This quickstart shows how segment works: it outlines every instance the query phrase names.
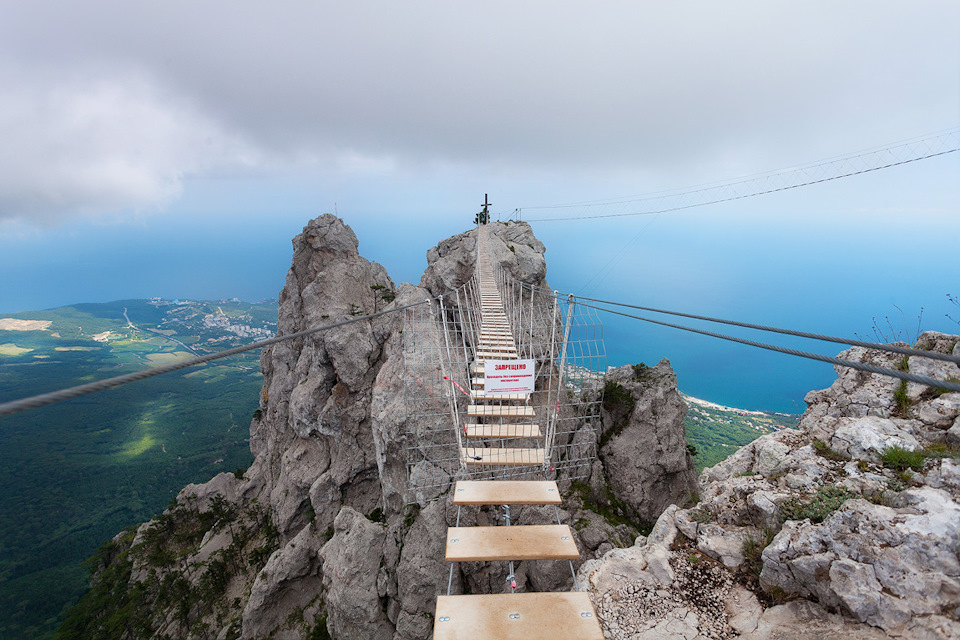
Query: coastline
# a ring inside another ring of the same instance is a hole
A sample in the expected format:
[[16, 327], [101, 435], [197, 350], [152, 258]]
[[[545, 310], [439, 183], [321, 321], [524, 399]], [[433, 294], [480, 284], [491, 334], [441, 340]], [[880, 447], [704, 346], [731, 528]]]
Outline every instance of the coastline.
[[721, 411], [736, 412], [745, 415], [767, 416], [776, 415], [798, 415], [780, 412], [752, 410], [726, 406], [691, 396], [681, 391], [679, 393], [685, 402], [703, 407]]

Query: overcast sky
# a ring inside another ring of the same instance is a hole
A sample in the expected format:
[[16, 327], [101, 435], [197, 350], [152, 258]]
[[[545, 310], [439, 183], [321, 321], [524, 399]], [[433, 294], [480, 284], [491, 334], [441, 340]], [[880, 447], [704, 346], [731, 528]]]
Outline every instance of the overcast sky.
[[[521, 206], [525, 220], [545, 216], [533, 206], [647, 194], [801, 165], [959, 127], [960, 114], [960, 3], [954, 1], [653, 1], [364, 1], [0, 0], [0, 312], [149, 296], [258, 299], [277, 295], [290, 262], [290, 239], [317, 214], [334, 210], [356, 230], [363, 256], [382, 261], [395, 281], [419, 281], [428, 247], [468, 228], [486, 192], [502, 217]], [[960, 153], [782, 193], [668, 214], [533, 225], [546, 244], [550, 283], [562, 291], [841, 335], [870, 334], [871, 318], [895, 313], [898, 326], [909, 325], [924, 306], [924, 327], [956, 332], [957, 309], [944, 294], [960, 295], [954, 274], [960, 225]], [[794, 407], [809, 389], [832, 381], [829, 366], [801, 376], [795, 361], [767, 360], [681, 335], [640, 331], [634, 323], [608, 318], [610, 364], [672, 358], [686, 390], [720, 401], [759, 407]]]
[[219, 208], [216, 185], [263, 180], [262, 185], [321, 182], [330, 201], [391, 204], [389, 186], [428, 201], [441, 191], [448, 207], [476, 205], [476, 192], [463, 203], [450, 199], [450, 185], [506, 184], [495, 203], [505, 208], [550, 203], [549, 199], [610, 197], [719, 180], [815, 160], [957, 126], [960, 116], [960, 4], [952, 0], [900, 2], [561, 2], [556, 1], [488, 2], [128, 1], [1, 1], [0, 19], [0, 218], [46, 226], [79, 216], [117, 219], [168, 212], [193, 189], [206, 195], [200, 208], [212, 213], [232, 205], [226, 192]]

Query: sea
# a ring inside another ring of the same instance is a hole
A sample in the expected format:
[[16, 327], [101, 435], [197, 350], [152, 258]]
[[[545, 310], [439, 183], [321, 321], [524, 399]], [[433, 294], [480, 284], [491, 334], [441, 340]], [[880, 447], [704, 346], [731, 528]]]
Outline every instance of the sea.
[[[640, 220], [618, 232], [596, 223], [569, 226], [534, 223], [534, 231], [546, 245], [549, 285], [563, 294], [866, 340], [915, 340], [918, 329], [960, 333], [960, 307], [946, 296], [960, 296], [957, 249], [960, 226], [955, 215], [912, 216], [910, 224], [871, 215], [832, 220], [828, 217], [793, 217], [782, 220], [727, 211], [724, 216], [692, 215]], [[306, 218], [292, 215], [230, 220], [156, 217], [140, 224], [94, 225], [77, 223], [5, 238], [5, 251], [0, 252], [0, 313], [133, 298], [241, 299], [254, 302], [278, 296], [291, 262], [291, 238], [300, 232]], [[796, 413], [804, 411], [807, 391], [828, 387], [836, 377], [831, 365], [596, 311], [604, 330], [604, 366], [671, 361], [683, 392], [712, 402], [747, 409]], [[427, 227], [371, 215], [345, 218], [359, 237], [361, 255], [384, 265], [395, 282], [418, 282], [426, 263], [426, 251], [441, 239], [469, 228], [459, 216], [431, 221]], [[627, 313], [832, 356], [844, 350], [844, 345], [793, 338], [624, 308]]]

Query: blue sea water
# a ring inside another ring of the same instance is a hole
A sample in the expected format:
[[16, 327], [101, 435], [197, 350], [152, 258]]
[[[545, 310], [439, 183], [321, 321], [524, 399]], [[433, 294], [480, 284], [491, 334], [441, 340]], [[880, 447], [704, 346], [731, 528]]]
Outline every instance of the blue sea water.
[[[947, 301], [946, 294], [960, 295], [957, 249], [960, 219], [955, 212], [774, 215], [756, 206], [739, 208], [727, 205], [689, 214], [630, 219], [613, 225], [588, 221], [566, 224], [533, 223], [537, 235], [547, 246], [548, 282], [561, 292], [846, 337], [914, 339], [921, 307], [923, 328], [959, 333], [960, 308]], [[211, 299], [235, 297], [253, 302], [278, 295], [290, 263], [292, 238], [312, 214], [291, 212], [225, 218], [157, 216], [135, 225], [71, 225], [7, 239], [7, 250], [0, 254], [0, 313], [120, 299], [153, 297]], [[603, 313], [608, 365], [655, 363], [665, 356], [674, 365], [682, 392], [729, 406], [789, 412], [803, 411], [806, 392], [828, 386], [836, 378], [832, 366], [618, 317]], [[468, 229], [471, 223], [462, 216], [435, 217], [422, 221], [362, 213], [345, 217], [360, 239], [360, 254], [384, 264], [395, 282], [417, 282], [426, 265], [425, 252], [440, 239]], [[836, 356], [845, 347], [675, 319], [679, 323]]]

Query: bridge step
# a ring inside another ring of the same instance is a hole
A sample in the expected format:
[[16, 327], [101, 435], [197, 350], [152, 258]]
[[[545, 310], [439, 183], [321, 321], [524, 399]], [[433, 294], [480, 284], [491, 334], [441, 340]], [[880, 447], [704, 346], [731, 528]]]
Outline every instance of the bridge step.
[[461, 449], [461, 458], [467, 466], [542, 466], [544, 459], [544, 450], [532, 448], [501, 448], [470, 447]]
[[579, 559], [579, 553], [568, 525], [526, 525], [513, 526], [448, 527], [445, 561], [453, 562], [510, 560]]
[[475, 390], [471, 392], [471, 399], [482, 401], [528, 401], [530, 393], [488, 393], [484, 391], [479, 391]]
[[454, 494], [453, 504], [502, 505], [506, 504], [517, 505], [524, 504], [557, 505], [561, 504], [561, 497], [556, 483], [552, 481], [469, 481], [461, 480], [456, 483]]
[[500, 639], [513, 638], [527, 640], [603, 640], [603, 633], [588, 594], [584, 592], [534, 593], [438, 596], [433, 634], [434, 640], [451, 640]]
[[537, 438], [542, 437], [542, 433], [538, 425], [532, 424], [465, 424], [465, 436], [468, 438], [525, 438], [530, 437]]
[[536, 415], [534, 409], [529, 406], [501, 405], [476, 405], [472, 404], [468, 406], [467, 415], [477, 417], [483, 416], [488, 417], [533, 417]]

